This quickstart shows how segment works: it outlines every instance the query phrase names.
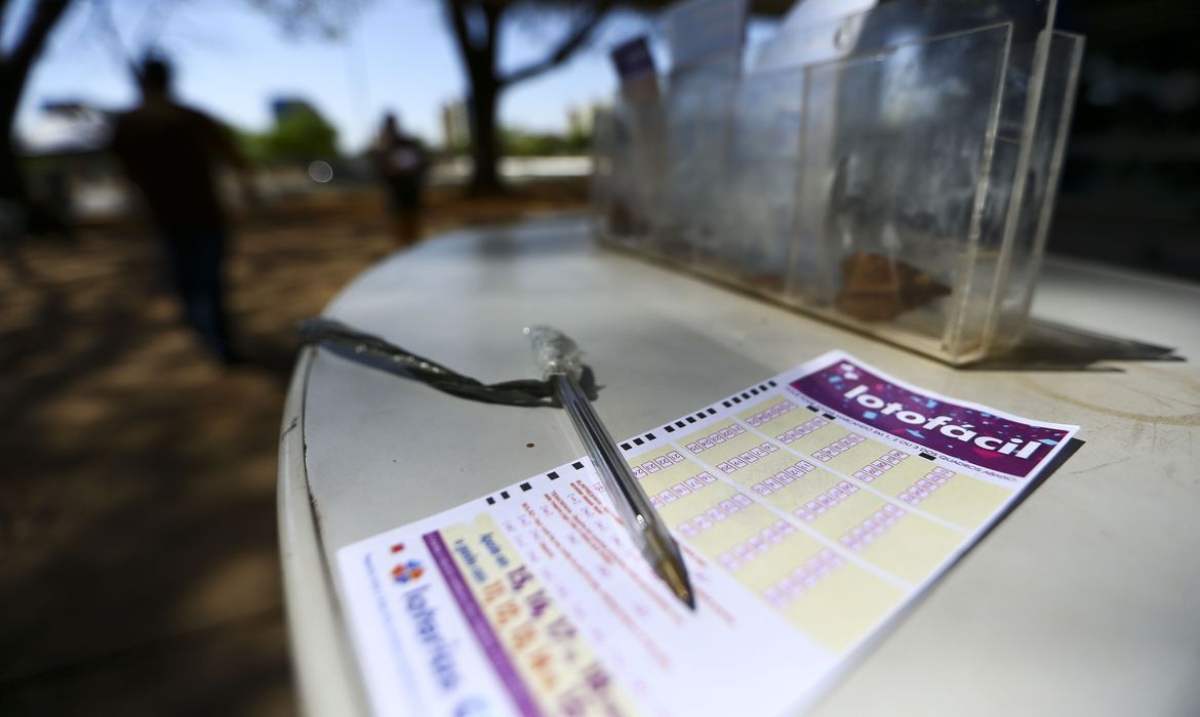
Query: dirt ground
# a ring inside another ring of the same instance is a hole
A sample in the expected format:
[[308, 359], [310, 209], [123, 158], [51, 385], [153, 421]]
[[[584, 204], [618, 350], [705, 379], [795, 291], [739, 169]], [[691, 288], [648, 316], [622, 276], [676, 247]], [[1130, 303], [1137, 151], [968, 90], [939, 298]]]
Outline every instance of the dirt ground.
[[[298, 319], [316, 314], [349, 279], [391, 251], [380, 195], [368, 190], [331, 192], [278, 202], [240, 219], [228, 273], [235, 344], [251, 361], [231, 369], [212, 362], [182, 323], [149, 233], [127, 225], [84, 229], [75, 244], [36, 241], [23, 247], [20, 262], [0, 261], [0, 653], [0, 715], [290, 715], [296, 713], [289, 669], [278, 557], [275, 497], [277, 439], [282, 405], [296, 347], [291, 328]], [[529, 185], [502, 199], [466, 203], [454, 188], [433, 192], [424, 230], [430, 236], [464, 224], [504, 222], [543, 211], [583, 211], [585, 191], [579, 181]]]

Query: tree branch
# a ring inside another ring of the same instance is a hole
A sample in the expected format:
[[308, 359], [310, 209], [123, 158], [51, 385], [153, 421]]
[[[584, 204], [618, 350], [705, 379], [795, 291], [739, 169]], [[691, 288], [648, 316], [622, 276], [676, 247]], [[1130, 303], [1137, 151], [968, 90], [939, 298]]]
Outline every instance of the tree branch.
[[612, 0], [599, 0], [591, 5], [590, 11], [563, 39], [545, 58], [527, 65], [499, 78], [498, 82], [503, 86], [509, 86], [530, 79], [562, 64], [577, 50], [589, 41], [593, 33], [613, 4]]
[[340, 0], [336, 1], [316, 0], [247, 0], [248, 4], [268, 15], [278, 18], [284, 33], [294, 38], [311, 37], [327, 40], [339, 40], [348, 32], [353, 22], [372, 0]]
[[136, 60], [126, 46], [117, 28], [112, 15], [111, 4], [108, 0], [97, 0], [91, 5], [93, 25], [107, 47], [118, 63], [136, 74], [138, 70]]
[[183, 0], [159, 0], [148, 8], [143, 15], [133, 36], [133, 47], [141, 53], [145, 53], [153, 49], [175, 11]]
[[446, 6], [449, 17], [449, 23], [456, 39], [456, 43], [463, 63], [468, 76], [473, 76], [479, 61], [478, 49], [474, 43], [466, 15], [465, 3], [461, 0], [448, 0]]
[[29, 22], [10, 55], [4, 59], [9, 71], [15, 77], [21, 78], [19, 85], [23, 85], [24, 78], [44, 47], [45, 41], [56, 24], [70, 4], [70, 0], [39, 0], [32, 11], [32, 15]]
[[449, 19], [449, 23], [455, 35], [460, 47], [465, 49], [470, 46], [470, 39], [462, 4], [459, 0], [449, 0], [446, 4], [446, 9]]
[[502, 0], [495, 0], [491, 2], [485, 1], [480, 9], [483, 17], [484, 37], [482, 50], [490, 64], [494, 67], [498, 56], [499, 40], [499, 24], [501, 16], [506, 8], [507, 3]]

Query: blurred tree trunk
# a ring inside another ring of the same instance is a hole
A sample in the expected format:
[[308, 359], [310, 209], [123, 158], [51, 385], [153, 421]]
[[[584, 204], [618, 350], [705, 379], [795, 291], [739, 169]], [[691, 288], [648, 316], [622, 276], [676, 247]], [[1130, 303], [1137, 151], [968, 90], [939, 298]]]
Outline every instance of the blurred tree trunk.
[[498, 93], [500, 88], [494, 83], [483, 79], [478, 82], [472, 79], [473, 92], [469, 102], [469, 109], [472, 140], [473, 170], [469, 191], [473, 195], [483, 195], [497, 192], [501, 186], [498, 166], [501, 152], [499, 131], [497, 125]]
[[537, 76], [564, 63], [574, 52], [585, 45], [612, 4], [612, 0], [596, 0], [574, 3], [582, 9], [580, 15], [561, 39], [543, 58], [503, 75], [498, 67], [499, 41], [503, 17], [516, 4], [508, 0], [445, 0], [449, 21], [470, 86], [467, 106], [470, 119], [473, 161], [473, 172], [467, 192], [476, 196], [498, 193], [502, 188], [498, 168], [501, 147], [497, 115], [499, 101], [504, 90], [520, 82]]
[[16, 108], [20, 98], [21, 87], [11, 88], [12, 81], [3, 67], [0, 71], [0, 125], [3, 129], [5, 141], [0, 142], [0, 200], [7, 200], [23, 205], [27, 202], [27, 192], [16, 150], [15, 139], [12, 135]]
[[23, 206], [28, 203], [28, 194], [13, 134], [16, 114], [31, 68], [40, 56], [49, 35], [73, 0], [33, 0], [24, 26], [12, 31], [9, 26], [12, 21], [9, 11], [12, 3], [8, 0], [0, 0], [0, 33], [11, 39], [0, 58], [0, 132], [4, 133], [0, 146], [0, 199], [16, 202]]

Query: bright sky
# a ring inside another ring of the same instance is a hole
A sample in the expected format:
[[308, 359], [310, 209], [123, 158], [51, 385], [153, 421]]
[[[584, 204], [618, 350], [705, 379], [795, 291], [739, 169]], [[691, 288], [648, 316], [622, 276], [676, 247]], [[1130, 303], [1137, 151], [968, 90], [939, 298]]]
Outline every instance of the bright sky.
[[[176, 61], [179, 98], [243, 128], [261, 130], [270, 126], [270, 100], [284, 95], [305, 98], [340, 129], [343, 150], [358, 150], [368, 142], [385, 110], [398, 110], [404, 127], [434, 143], [441, 141], [440, 107], [465, 95], [463, 73], [438, 0], [373, 0], [342, 41], [287, 38], [278, 21], [251, 8], [250, 0], [180, 0], [156, 35], [158, 45]], [[92, 8], [95, 3], [80, 0], [61, 23], [29, 81], [18, 117], [18, 132], [28, 140], [50, 140], [57, 129], [40, 108], [48, 101], [79, 100], [115, 110], [133, 104], [136, 94], [112, 37]], [[605, 48], [650, 27], [651, 20], [620, 15], [606, 25], [598, 42], [557, 70], [517, 86], [502, 95], [501, 122], [533, 130], [565, 129], [567, 108], [609, 98], [617, 84]], [[501, 47], [504, 64], [510, 68], [538, 55], [557, 38], [559, 27], [548, 21], [511, 29]], [[129, 51], [139, 55], [147, 33], [137, 27], [156, 24], [151, 8], [173, 0], [112, 0], [116, 27]]]

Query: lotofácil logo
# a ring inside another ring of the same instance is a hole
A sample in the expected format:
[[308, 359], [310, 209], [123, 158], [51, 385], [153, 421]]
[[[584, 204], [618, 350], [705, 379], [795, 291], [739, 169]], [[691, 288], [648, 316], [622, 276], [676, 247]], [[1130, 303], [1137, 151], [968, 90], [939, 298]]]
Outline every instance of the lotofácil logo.
[[868, 392], [868, 386], [858, 385], [844, 393], [845, 399], [853, 399], [862, 407], [893, 418], [906, 425], [939, 433], [943, 436], [965, 443], [971, 443], [982, 449], [1005, 455], [1014, 455], [1019, 459], [1027, 460], [1045, 446], [1041, 441], [1020, 437], [1001, 437], [978, 433], [973, 424], [958, 424], [953, 417], [942, 415], [929, 417], [917, 411], [908, 409], [900, 402], [889, 402]]

